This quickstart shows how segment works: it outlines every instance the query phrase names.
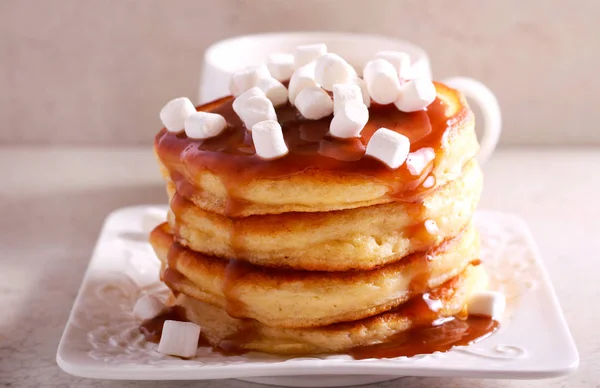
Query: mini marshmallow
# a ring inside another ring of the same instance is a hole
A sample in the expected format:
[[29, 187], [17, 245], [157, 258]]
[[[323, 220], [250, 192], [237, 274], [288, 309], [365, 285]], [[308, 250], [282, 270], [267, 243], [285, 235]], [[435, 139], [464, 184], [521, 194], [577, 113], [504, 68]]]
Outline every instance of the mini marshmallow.
[[187, 358], [191, 358], [195, 356], [198, 345], [199, 336], [201, 331], [201, 327], [191, 322], [183, 322], [170, 320], [166, 320], [163, 325], [161, 337], [157, 350], [160, 353]]
[[369, 117], [369, 112], [367, 107], [363, 104], [361, 96], [358, 100], [349, 100], [342, 104], [342, 105], [334, 115], [329, 127], [331, 136], [342, 138], [346, 138], [359, 137], [362, 130], [368, 121]]
[[349, 80], [349, 83], [356, 85], [360, 87], [362, 96], [363, 102], [367, 107], [370, 107], [371, 99], [365, 82], [362, 78], [356, 77], [354, 77]]
[[256, 86], [249, 89], [238, 96], [232, 103], [232, 107], [235, 113], [242, 119], [242, 111], [247, 102], [250, 97], [259, 96], [266, 97], [265, 93], [258, 87]]
[[372, 61], [368, 62], [363, 71], [363, 77], [367, 87], [371, 99], [380, 104], [389, 104], [395, 102], [398, 98], [400, 90], [400, 83], [396, 69], [390, 62], [380, 58]]
[[271, 76], [268, 69], [265, 64], [260, 66], [250, 67], [244, 69], [233, 73], [231, 79], [230, 83], [229, 88], [231, 94], [236, 97], [251, 88], [255, 86], [260, 79], [266, 78], [270, 78]]
[[411, 153], [410, 152], [407, 158], [406, 163], [408, 169], [411, 174], [415, 176], [419, 176], [425, 168], [431, 161], [435, 159], [435, 152], [433, 148], [429, 147], [425, 147]]
[[353, 100], [363, 101], [361, 90], [359, 86], [354, 84], [334, 84], [333, 87], [334, 114], [335, 115], [338, 110], [345, 102]]
[[434, 176], [430, 175], [425, 180], [422, 185], [424, 189], [425, 188], [429, 188], [433, 187], [435, 183], [435, 179]]
[[166, 305], [160, 300], [154, 296], [146, 294], [139, 298], [136, 303], [133, 309], [133, 315], [137, 318], [141, 320], [146, 320], [151, 319], [163, 313], [166, 309]]
[[169, 101], [161, 110], [159, 115], [162, 122], [166, 129], [171, 132], [177, 132], [183, 130], [185, 119], [192, 113], [196, 112], [195, 107], [189, 99], [185, 97], [181, 97]]
[[467, 306], [468, 315], [485, 316], [494, 319], [499, 319], [505, 311], [506, 305], [505, 297], [502, 293], [494, 291], [481, 291], [471, 296]]
[[409, 55], [403, 52], [393, 51], [380, 51], [376, 54], [376, 58], [380, 58], [385, 60], [391, 63], [395, 68], [400, 79], [404, 79], [407, 80], [411, 78], [411, 63]]
[[277, 121], [267, 120], [255, 124], [252, 128], [252, 139], [254, 143], [256, 154], [265, 159], [273, 159], [281, 157], [288, 153], [288, 149], [283, 136], [281, 125]]
[[295, 106], [295, 101], [297, 96], [302, 89], [309, 87], [318, 87], [318, 85], [314, 78], [315, 67], [316, 63], [314, 61], [296, 69], [293, 74], [290, 80], [288, 87], [288, 97], [291, 104]]
[[407, 82], [400, 87], [400, 91], [397, 99], [394, 103], [399, 110], [405, 112], [412, 112], [424, 109], [434, 101], [437, 95], [435, 87], [431, 80], [423, 78], [419, 78]]
[[332, 90], [334, 84], [341, 84], [345, 83], [353, 76], [351, 72], [351, 67], [343, 58], [336, 54], [329, 53], [320, 57], [316, 60], [315, 71], [315, 81], [324, 89], [328, 91]]
[[372, 136], [367, 145], [366, 154], [374, 157], [386, 164], [392, 169], [396, 169], [402, 165], [408, 156], [410, 148], [410, 140], [405, 136], [386, 128], [379, 128]]
[[296, 98], [295, 103], [297, 109], [306, 119], [317, 120], [333, 114], [333, 102], [328, 93], [318, 86], [303, 88]]
[[275, 53], [268, 55], [266, 65], [272, 77], [279, 81], [284, 81], [289, 80], [295, 69], [296, 68], [295, 63], [294, 55], [286, 53]]
[[294, 59], [296, 68], [303, 66], [313, 61], [327, 53], [327, 45], [320, 43], [318, 44], [301, 45], [296, 47]]
[[227, 124], [225, 118], [218, 114], [207, 112], [194, 112], [187, 117], [184, 124], [185, 132], [189, 138], [198, 139], [205, 139], [217, 136], [226, 128]]
[[275, 107], [283, 105], [287, 103], [288, 99], [288, 91], [284, 85], [280, 82], [274, 78], [266, 78], [258, 81], [256, 86], [263, 91], [267, 98], [272, 102]]
[[437, 224], [434, 220], [427, 220], [424, 222], [424, 226], [427, 232], [432, 235], [438, 235], [439, 233], [439, 228]]
[[272, 102], [265, 96], [253, 96], [248, 98], [242, 108], [241, 118], [243, 121], [247, 129], [250, 130], [256, 123], [267, 120], [273, 120], [277, 121], [276, 113]]

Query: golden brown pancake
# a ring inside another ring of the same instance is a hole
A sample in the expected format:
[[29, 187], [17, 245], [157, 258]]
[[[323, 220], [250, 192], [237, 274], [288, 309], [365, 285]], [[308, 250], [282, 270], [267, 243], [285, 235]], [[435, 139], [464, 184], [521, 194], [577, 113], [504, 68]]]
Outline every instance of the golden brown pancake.
[[[193, 298], [185, 294], [180, 294], [175, 303], [185, 309], [187, 318], [202, 327], [202, 335], [214, 346], [229, 347], [233, 346], [248, 350], [254, 350], [279, 354], [303, 354], [336, 353], [348, 351], [356, 347], [380, 343], [431, 318], [431, 313], [415, 309], [416, 305], [412, 300], [396, 308], [365, 319], [318, 327], [304, 328], [288, 328], [268, 326], [261, 323], [232, 318], [221, 308]], [[482, 265], [470, 265], [458, 276], [451, 279], [430, 293], [427, 298], [440, 301], [440, 309], [436, 312], [438, 318], [459, 315], [472, 294], [487, 287], [487, 277]]]
[[[262, 266], [325, 271], [343, 271], [353, 269], [367, 270], [396, 261], [414, 252], [426, 250], [455, 235], [469, 223], [478, 202], [482, 187], [482, 175], [476, 161], [472, 160], [466, 164], [460, 177], [425, 195], [422, 202], [416, 203], [398, 202], [338, 211], [306, 213], [300, 212], [232, 218], [203, 210], [173, 191], [169, 221], [176, 235], [177, 241], [195, 251], [215, 256], [238, 259]], [[424, 225], [426, 220], [434, 220], [439, 230], [429, 234]]]
[[232, 316], [240, 318], [251, 318], [270, 326], [289, 327], [310, 327], [360, 319], [377, 314], [399, 305], [415, 295], [436, 287], [462, 272], [469, 263], [479, 258], [479, 237], [472, 224], [457, 236], [426, 252], [414, 254], [396, 263], [368, 271], [324, 272], [265, 269], [236, 261], [230, 261], [204, 255], [188, 249], [174, 242], [168, 226], [164, 223], [152, 232], [150, 241], [158, 257], [168, 266], [163, 275], [163, 281], [172, 289], [227, 310]]
[[[163, 175], [167, 181], [175, 183], [179, 194], [189, 199], [202, 209], [227, 216], [246, 216], [256, 214], [277, 214], [287, 212], [319, 212], [354, 208], [398, 201], [417, 201], [432, 188], [423, 186], [423, 182], [431, 175], [435, 181], [434, 187], [441, 186], [458, 177], [464, 164], [475, 156], [478, 149], [472, 114], [460, 92], [436, 82], [437, 98], [426, 110], [410, 113], [400, 112], [393, 104], [385, 106], [373, 104], [369, 111], [369, 121], [361, 133], [361, 137], [353, 139], [336, 139], [327, 135], [331, 116], [318, 120], [304, 120], [293, 106], [287, 105], [277, 108], [278, 120], [282, 126], [290, 154], [275, 160], [264, 160], [256, 155], [250, 134], [232, 108], [233, 97], [226, 97], [196, 109], [220, 114], [226, 118], [229, 127], [221, 135], [207, 140], [191, 139], [183, 133], [172, 133], [163, 129], [155, 138], [155, 150]], [[435, 151], [435, 159], [414, 176], [405, 165], [393, 170], [374, 158], [364, 155], [365, 147], [373, 133], [382, 126], [407, 136], [411, 141], [411, 152], [430, 147]]]

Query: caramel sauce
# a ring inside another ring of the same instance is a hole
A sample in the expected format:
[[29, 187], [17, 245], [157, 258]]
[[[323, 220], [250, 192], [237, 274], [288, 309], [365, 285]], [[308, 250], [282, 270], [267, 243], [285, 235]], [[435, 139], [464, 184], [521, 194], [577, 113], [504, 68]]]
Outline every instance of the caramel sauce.
[[411, 142], [411, 152], [430, 146], [438, 154], [450, 122], [466, 112], [464, 108], [452, 117], [448, 116], [449, 105], [438, 97], [426, 110], [411, 113], [401, 112], [392, 104], [383, 106], [374, 103], [369, 110], [369, 120], [361, 133], [361, 137], [353, 139], [338, 139], [327, 135], [331, 116], [318, 120], [307, 120], [289, 103], [275, 109], [290, 153], [276, 160], [265, 160], [256, 155], [251, 135], [232, 108], [233, 97], [226, 97], [196, 109], [220, 114], [226, 119], [228, 126], [219, 136], [205, 140], [188, 138], [184, 132], [172, 133], [163, 128], [156, 136], [155, 147], [158, 156], [171, 173], [171, 177], [181, 195], [188, 197], [201, 193], [190, 182], [198, 181], [203, 172], [209, 171], [218, 175], [225, 185], [230, 198], [226, 212], [229, 216], [238, 214], [247, 204], [236, 195], [236, 190], [239, 185], [259, 178], [284, 179], [294, 175], [317, 170], [320, 175], [336, 177], [342, 175], [383, 182], [390, 187], [389, 196], [400, 201], [416, 201], [432, 187], [424, 188], [422, 184], [430, 174], [435, 164], [435, 159], [417, 176], [413, 176], [405, 165], [393, 171], [380, 161], [365, 155], [365, 149], [369, 140], [377, 129], [384, 127], [407, 136]]
[[421, 354], [430, 354], [436, 352], [445, 352], [456, 346], [466, 346], [486, 338], [498, 328], [498, 322], [488, 318], [470, 316], [465, 319], [453, 318], [440, 324], [415, 327], [390, 338], [384, 343], [353, 348], [348, 353], [355, 359], [409, 357]]
[[[456, 317], [440, 318], [439, 310], [442, 303], [431, 294], [426, 293], [413, 298], [390, 312], [404, 314], [415, 322], [412, 328], [395, 335], [378, 344], [361, 346], [350, 349], [348, 353], [355, 359], [409, 357], [421, 354], [429, 354], [435, 352], [445, 352], [456, 346], [465, 346], [481, 340], [493, 333], [498, 327], [498, 322], [489, 318], [474, 316], [469, 316], [464, 319]], [[217, 346], [212, 346], [214, 351], [226, 356], [240, 355], [248, 352], [242, 347], [258, 337], [257, 322], [246, 318], [238, 331], [221, 341]], [[140, 326], [140, 331], [148, 341], [158, 343], [161, 337], [163, 325], [166, 320], [188, 321], [182, 308], [178, 306], [173, 306], [165, 313], [149, 320], [144, 321]], [[211, 347], [210, 343], [201, 335], [198, 343], [198, 347]], [[329, 325], [333, 329], [342, 329], [346, 323]]]

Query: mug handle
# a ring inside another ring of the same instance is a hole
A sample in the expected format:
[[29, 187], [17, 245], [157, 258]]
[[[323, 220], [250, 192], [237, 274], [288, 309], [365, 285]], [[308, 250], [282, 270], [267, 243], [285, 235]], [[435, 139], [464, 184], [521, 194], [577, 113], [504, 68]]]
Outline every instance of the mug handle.
[[501, 129], [501, 116], [499, 104], [495, 96], [490, 89], [480, 82], [474, 79], [466, 77], [452, 77], [441, 81], [451, 87], [457, 89], [467, 97], [474, 101], [479, 106], [484, 118], [484, 132], [480, 144], [480, 149], [477, 156], [479, 163], [483, 163], [487, 161], [495, 149], [500, 137]]

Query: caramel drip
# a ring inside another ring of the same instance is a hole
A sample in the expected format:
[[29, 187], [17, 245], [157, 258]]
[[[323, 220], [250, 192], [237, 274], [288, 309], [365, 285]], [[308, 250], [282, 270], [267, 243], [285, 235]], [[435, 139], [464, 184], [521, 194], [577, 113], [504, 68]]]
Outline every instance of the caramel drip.
[[353, 348], [348, 352], [354, 359], [409, 357], [421, 354], [430, 354], [436, 352], [445, 352], [456, 346], [466, 346], [484, 339], [493, 333], [498, 327], [498, 322], [488, 318], [468, 316], [465, 320], [454, 318], [437, 325], [425, 325], [413, 328], [387, 339], [384, 343]]
[[447, 116], [448, 104], [437, 98], [426, 110], [408, 113], [398, 111], [393, 104], [384, 106], [373, 104], [370, 109], [369, 121], [358, 139], [338, 139], [327, 135], [331, 116], [318, 120], [305, 120], [292, 105], [287, 104], [276, 109], [278, 118], [283, 130], [289, 154], [276, 160], [264, 160], [256, 155], [251, 135], [232, 108], [233, 99], [228, 97], [197, 108], [222, 115], [228, 123], [228, 128], [219, 136], [204, 140], [188, 138], [184, 132], [176, 133], [161, 130], [155, 140], [156, 152], [171, 174], [172, 179], [181, 195], [188, 197], [203, 194], [190, 183], [202, 180], [203, 173], [209, 171], [219, 176], [229, 195], [226, 212], [229, 216], [239, 214], [248, 204], [241, 200], [237, 190], [240, 184], [262, 178], [283, 179], [315, 169], [322, 175], [336, 177], [340, 175], [355, 176], [389, 185], [389, 197], [401, 201], [416, 201], [432, 188], [424, 188], [422, 184], [431, 173], [435, 159], [417, 176], [413, 176], [405, 164], [394, 171], [374, 158], [364, 155], [367, 143], [377, 129], [384, 127], [407, 136], [411, 142], [411, 152], [428, 147], [433, 148], [438, 159], [444, 136], [451, 120]]

